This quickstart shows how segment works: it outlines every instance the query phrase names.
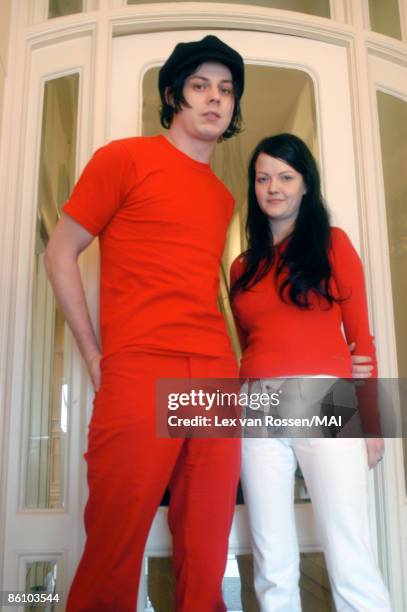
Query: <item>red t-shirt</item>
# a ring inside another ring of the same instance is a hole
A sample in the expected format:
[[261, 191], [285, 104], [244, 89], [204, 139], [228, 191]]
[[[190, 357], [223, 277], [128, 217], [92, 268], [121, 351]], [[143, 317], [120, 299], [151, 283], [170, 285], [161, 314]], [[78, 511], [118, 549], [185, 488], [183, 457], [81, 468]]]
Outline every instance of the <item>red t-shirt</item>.
[[[313, 294], [309, 296], [311, 309], [302, 309], [290, 302], [286, 302], [281, 299], [275, 279], [275, 269], [284, 241], [276, 250], [276, 261], [266, 276], [248, 291], [239, 292], [233, 300], [232, 307], [242, 346], [241, 376], [245, 378], [261, 378], [290, 376], [329, 375], [342, 378], [352, 378], [352, 366], [348, 343], [355, 342], [354, 354], [371, 356], [374, 367], [372, 377], [377, 378], [377, 366], [374, 343], [369, 328], [367, 303], [362, 262], [345, 232], [334, 226], [331, 230], [331, 242], [329, 256], [332, 271], [331, 288], [334, 295], [342, 300], [329, 306], [326, 301]], [[374, 385], [369, 385], [366, 392], [357, 393], [364, 398], [360, 401], [361, 417], [365, 431], [371, 433], [380, 432]], [[244, 256], [239, 256], [233, 263], [231, 269], [231, 285], [245, 270]]]
[[[299, 376], [324, 374], [340, 377], [352, 377], [351, 358], [347, 342], [356, 342], [355, 354], [372, 356], [377, 376], [374, 344], [369, 328], [363, 270], [360, 259], [344, 231], [338, 228], [332, 228], [329, 257], [332, 268], [331, 291], [344, 301], [333, 303], [332, 307], [314, 294], [310, 294], [311, 309], [302, 309], [291, 303], [282, 300], [274, 279], [276, 262], [266, 276], [250, 290], [238, 293], [233, 301], [233, 311], [243, 345], [243, 354], [241, 366], [242, 375], [246, 377]], [[244, 256], [234, 260], [231, 269], [231, 284], [245, 269]], [[342, 321], [346, 337], [342, 333]], [[279, 247], [275, 256], [279, 257]]]
[[194, 160], [176, 148], [163, 136], [130, 138], [114, 141], [98, 150], [84, 170], [63, 210], [92, 234], [99, 236], [101, 260], [100, 321], [103, 356], [127, 352], [159, 352], [220, 356], [233, 354], [224, 319], [217, 307], [219, 272], [227, 228], [230, 221], [234, 205], [232, 196], [208, 165]]

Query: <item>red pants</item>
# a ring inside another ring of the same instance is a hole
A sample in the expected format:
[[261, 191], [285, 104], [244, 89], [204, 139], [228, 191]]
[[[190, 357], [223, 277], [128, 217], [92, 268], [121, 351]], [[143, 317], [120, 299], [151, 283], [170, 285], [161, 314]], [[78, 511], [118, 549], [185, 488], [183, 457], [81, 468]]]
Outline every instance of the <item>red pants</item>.
[[157, 377], [237, 377], [237, 368], [233, 358], [175, 357], [144, 354], [107, 358], [103, 363], [101, 389], [96, 396], [89, 431], [89, 445], [86, 457], [88, 468], [89, 499], [85, 511], [86, 545], [68, 597], [67, 612], [135, 612], [138, 586], [145, 544], [151, 524], [166, 487], [170, 486], [169, 524], [173, 537], [173, 561], [177, 582], [175, 608], [177, 612], [222, 612], [226, 610], [221, 591], [221, 584], [227, 559], [228, 537], [233, 516], [240, 465], [240, 439], [158, 439], [155, 432], [155, 382]]

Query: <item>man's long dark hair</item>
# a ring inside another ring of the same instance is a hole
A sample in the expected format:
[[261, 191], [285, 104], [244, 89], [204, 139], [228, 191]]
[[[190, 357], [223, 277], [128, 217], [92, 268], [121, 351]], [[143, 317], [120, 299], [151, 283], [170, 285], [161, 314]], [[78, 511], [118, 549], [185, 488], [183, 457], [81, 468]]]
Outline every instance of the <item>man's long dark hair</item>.
[[321, 194], [320, 177], [316, 163], [309, 149], [301, 139], [292, 134], [284, 133], [263, 139], [258, 145], [251, 156], [249, 167], [248, 214], [246, 225], [248, 248], [244, 254], [245, 262], [245, 271], [235, 282], [231, 289], [231, 299], [240, 291], [249, 290], [265, 276], [275, 262], [275, 247], [268, 217], [259, 207], [255, 192], [255, 167], [258, 156], [262, 153], [284, 161], [302, 175], [307, 190], [302, 199], [293, 231], [281, 251], [281, 257], [276, 268], [275, 280], [278, 284], [281, 298], [303, 308], [310, 308], [309, 295], [313, 292], [325, 298], [328, 307], [337, 300], [331, 292], [329, 285], [331, 274], [331, 268], [328, 257], [328, 250], [330, 242], [330, 229], [329, 216]]
[[[183, 91], [187, 78], [196, 72], [198, 68], [203, 62], [201, 61], [190, 65], [174, 77], [170, 87], [170, 91], [172, 98], [172, 104], [167, 101], [165, 92], [160, 93], [161, 97], [160, 121], [162, 126], [168, 130], [171, 125], [172, 121], [175, 114], [181, 111], [183, 107], [189, 107], [188, 102], [184, 99]], [[240, 99], [242, 95], [242, 91], [238, 89], [237, 84], [233, 78], [234, 100], [234, 108], [231, 120], [229, 126], [219, 139], [219, 141], [225, 140], [240, 132], [242, 121], [240, 103]]]

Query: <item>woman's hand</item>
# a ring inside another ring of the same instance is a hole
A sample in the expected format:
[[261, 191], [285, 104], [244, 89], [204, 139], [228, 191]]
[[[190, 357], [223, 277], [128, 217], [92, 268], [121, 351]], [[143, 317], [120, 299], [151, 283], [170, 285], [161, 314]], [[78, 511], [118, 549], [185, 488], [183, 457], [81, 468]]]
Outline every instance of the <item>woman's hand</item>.
[[370, 469], [374, 468], [382, 459], [384, 454], [385, 447], [383, 438], [366, 438], [365, 440], [367, 452], [368, 465]]
[[[372, 377], [373, 365], [371, 365], [372, 358], [369, 356], [351, 355], [352, 363], [352, 378], [368, 378]], [[348, 345], [351, 353], [355, 350], [355, 343], [353, 342]]]

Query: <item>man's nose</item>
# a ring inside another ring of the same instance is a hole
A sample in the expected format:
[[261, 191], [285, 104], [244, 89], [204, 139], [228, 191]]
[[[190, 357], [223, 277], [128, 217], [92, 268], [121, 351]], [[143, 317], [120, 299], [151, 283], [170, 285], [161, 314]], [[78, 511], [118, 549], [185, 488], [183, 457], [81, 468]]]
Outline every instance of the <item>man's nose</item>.
[[220, 93], [217, 87], [215, 86], [210, 86], [208, 89], [208, 96], [209, 102], [219, 102], [220, 100]]

